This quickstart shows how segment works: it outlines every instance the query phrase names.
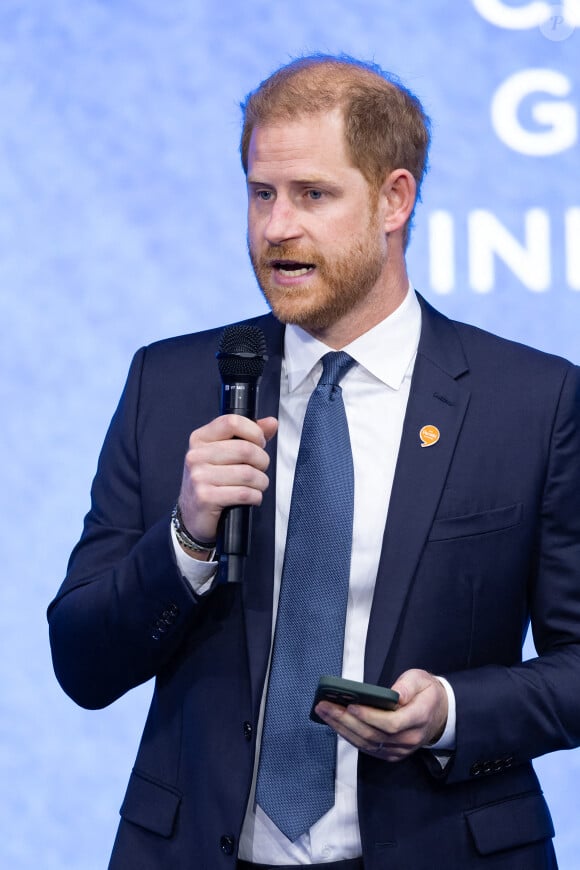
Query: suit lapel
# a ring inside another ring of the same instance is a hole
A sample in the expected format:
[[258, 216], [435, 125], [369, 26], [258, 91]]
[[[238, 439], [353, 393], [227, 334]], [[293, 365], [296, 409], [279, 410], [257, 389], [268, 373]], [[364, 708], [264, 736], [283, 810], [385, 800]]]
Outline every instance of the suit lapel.
[[[418, 563], [439, 502], [469, 399], [469, 391], [458, 379], [468, 368], [458, 336], [451, 322], [435, 311], [419, 297], [422, 308], [422, 330], [402, 435], [379, 566], [367, 637], [365, 656], [365, 680], [374, 683], [378, 682], [408, 595]], [[424, 426], [435, 427], [439, 434], [439, 441], [423, 448], [420, 433]]]

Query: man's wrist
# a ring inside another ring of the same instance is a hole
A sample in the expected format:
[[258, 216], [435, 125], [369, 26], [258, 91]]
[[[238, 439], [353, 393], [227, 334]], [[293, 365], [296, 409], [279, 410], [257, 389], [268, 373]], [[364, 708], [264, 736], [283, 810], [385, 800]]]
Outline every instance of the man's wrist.
[[189, 555], [194, 558], [201, 561], [211, 561], [214, 559], [216, 547], [216, 541], [207, 542], [196, 539], [189, 531], [184, 523], [179, 503], [176, 503], [173, 509], [171, 517], [172, 521], [172, 525], [177, 541], [182, 549]]

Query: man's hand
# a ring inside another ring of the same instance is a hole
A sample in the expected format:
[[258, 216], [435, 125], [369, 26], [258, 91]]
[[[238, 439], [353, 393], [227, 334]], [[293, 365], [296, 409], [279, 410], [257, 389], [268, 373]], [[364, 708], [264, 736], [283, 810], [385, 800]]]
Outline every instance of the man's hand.
[[392, 687], [400, 696], [399, 704], [394, 711], [384, 711], [366, 706], [352, 705], [345, 708], [327, 701], [321, 701], [316, 707], [316, 712], [324, 722], [361, 751], [388, 761], [402, 760], [420, 748], [435, 742], [442, 736], [447, 720], [448, 708], [447, 695], [442, 683], [434, 676], [423, 670], [413, 669], [402, 674]]
[[268, 488], [269, 480], [266, 473], [270, 460], [264, 448], [277, 431], [277, 419], [270, 417], [255, 422], [239, 415], [223, 415], [191, 433], [185, 461], [179, 503], [184, 524], [194, 538], [201, 541], [212, 541], [216, 538], [219, 519], [224, 508], [238, 505], [253, 506], [261, 504], [263, 492]]

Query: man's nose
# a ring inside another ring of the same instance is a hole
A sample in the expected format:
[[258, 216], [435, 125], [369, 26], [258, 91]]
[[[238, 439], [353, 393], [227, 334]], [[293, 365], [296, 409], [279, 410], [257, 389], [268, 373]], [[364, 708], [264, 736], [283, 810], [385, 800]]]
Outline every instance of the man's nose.
[[302, 234], [302, 231], [297, 210], [288, 200], [277, 199], [273, 205], [270, 214], [265, 230], [265, 239], [272, 245], [280, 244], [286, 241], [297, 238]]

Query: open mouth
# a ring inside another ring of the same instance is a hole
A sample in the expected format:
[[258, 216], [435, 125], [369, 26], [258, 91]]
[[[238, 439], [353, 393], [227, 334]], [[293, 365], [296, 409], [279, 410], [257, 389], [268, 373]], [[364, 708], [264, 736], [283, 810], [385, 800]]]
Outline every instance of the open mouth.
[[305, 263], [294, 261], [273, 261], [272, 264], [273, 268], [282, 275], [286, 277], [300, 277], [305, 275], [314, 270], [314, 264]]

